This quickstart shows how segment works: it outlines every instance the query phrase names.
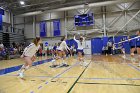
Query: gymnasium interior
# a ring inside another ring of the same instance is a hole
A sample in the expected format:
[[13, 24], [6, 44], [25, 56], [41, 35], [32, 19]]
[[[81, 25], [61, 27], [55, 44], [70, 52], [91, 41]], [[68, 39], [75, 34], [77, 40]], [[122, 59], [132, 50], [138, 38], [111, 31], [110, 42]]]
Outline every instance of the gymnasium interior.
[[[140, 0], [0, 0], [0, 93], [140, 93], [140, 56], [139, 51], [140, 45], [137, 45], [139, 41], [140, 37]], [[25, 62], [21, 57], [25, 48], [28, 47], [35, 37], [40, 37], [42, 42], [41, 41], [40, 47], [36, 54], [36, 59], [32, 63], [32, 65], [25, 73], [24, 79], [19, 78], [17, 74], [20, 69]], [[62, 60], [54, 60], [53, 47], [59, 45], [59, 43], [64, 36], [68, 39], [64, 42], [66, 42], [67, 46], [71, 49], [72, 55], [66, 51], [66, 58], [65, 60], [68, 65], [66, 66], [52, 67], [56, 63], [62, 62]], [[74, 35], [78, 41], [81, 36], [85, 37], [83, 52], [84, 50], [84, 60], [87, 64], [82, 66], [78, 59], [78, 55], [77, 51], [78, 45], [74, 39]], [[139, 35], [136, 33], [139, 32]]]

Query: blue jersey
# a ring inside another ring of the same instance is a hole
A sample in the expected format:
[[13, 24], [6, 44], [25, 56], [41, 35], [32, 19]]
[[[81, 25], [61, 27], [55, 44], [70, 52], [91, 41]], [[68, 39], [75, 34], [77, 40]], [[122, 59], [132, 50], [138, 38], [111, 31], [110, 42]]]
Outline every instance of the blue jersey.
[[136, 41], [136, 46], [140, 46], [140, 38], [137, 38]]
[[[129, 44], [131, 45], [129, 46], [136, 46], [136, 39], [132, 39], [134, 40], [130, 40]], [[132, 38], [136, 37], [134, 36], [132, 37], [130, 38]]]
[[55, 46], [54, 45], [53, 50], [56, 50], [57, 46]]

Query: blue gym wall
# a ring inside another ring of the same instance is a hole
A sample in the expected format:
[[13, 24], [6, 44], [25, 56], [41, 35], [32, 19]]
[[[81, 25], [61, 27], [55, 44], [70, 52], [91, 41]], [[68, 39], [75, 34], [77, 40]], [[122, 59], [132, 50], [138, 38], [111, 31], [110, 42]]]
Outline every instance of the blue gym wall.
[[[102, 52], [102, 50], [103, 46], [107, 46], [107, 43], [110, 39], [111, 42], [116, 43], [120, 42], [122, 38], [126, 40], [128, 40], [128, 37], [126, 36], [115, 36], [113, 41], [113, 37], [105, 37], [99, 38], [101, 37], [92, 38], [91, 41], [91, 48], [92, 54], [101, 54]], [[130, 54], [130, 43], [129, 42], [125, 42], [124, 45], [125, 50], [126, 54]], [[75, 45], [76, 49], [78, 47], [76, 42], [72, 39], [68, 40], [65, 42], [70, 46]], [[134, 34], [133, 36], [129, 36], [132, 38], [136, 37], [135, 36]], [[116, 45], [116, 48], [118, 48], [118, 45]], [[135, 43], [134, 41], [136, 40], [131, 41]]]
[[102, 38], [97, 38], [99, 37], [91, 39], [91, 49], [92, 47], [91, 51], [92, 49], [92, 54], [98, 54], [102, 53], [103, 42]]
[[[92, 47], [91, 51], [92, 49], [92, 54], [101, 54], [102, 52], [102, 47], [107, 45], [108, 40], [110, 40], [112, 42], [116, 43], [120, 42], [120, 41], [122, 38], [126, 40], [129, 38], [126, 36], [116, 36], [115, 35], [114, 40], [113, 42], [113, 37], [107, 37], [97, 38], [99, 37], [93, 38], [91, 40], [91, 49]], [[130, 54], [130, 43], [129, 42], [125, 42], [124, 45], [125, 50], [126, 54]], [[132, 38], [136, 37], [135, 36], [134, 34], [133, 36], [129, 36]], [[131, 41], [134, 42], [135, 45], [135, 40]], [[116, 48], [118, 48], [118, 45], [116, 45]]]

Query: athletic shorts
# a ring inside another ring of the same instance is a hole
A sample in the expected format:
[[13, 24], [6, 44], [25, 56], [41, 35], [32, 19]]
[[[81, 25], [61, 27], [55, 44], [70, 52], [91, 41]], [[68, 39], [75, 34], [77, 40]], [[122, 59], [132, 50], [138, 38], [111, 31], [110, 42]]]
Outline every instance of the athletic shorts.
[[79, 52], [83, 54], [81, 55], [84, 55], [84, 51], [79, 49], [77, 49], [77, 54]]
[[137, 48], [140, 48], [140, 46], [137, 46]]
[[59, 51], [63, 51], [61, 50], [56, 50]]
[[66, 52], [63, 50], [56, 50], [59, 52]]
[[131, 48], [135, 48], [135, 46], [131, 46]]

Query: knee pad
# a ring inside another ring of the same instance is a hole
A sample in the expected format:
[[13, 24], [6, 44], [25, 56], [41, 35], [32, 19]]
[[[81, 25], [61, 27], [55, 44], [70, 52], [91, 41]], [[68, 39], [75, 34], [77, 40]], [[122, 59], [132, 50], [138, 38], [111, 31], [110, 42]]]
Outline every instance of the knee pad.
[[25, 70], [29, 69], [30, 66], [29, 65], [25, 67]]

